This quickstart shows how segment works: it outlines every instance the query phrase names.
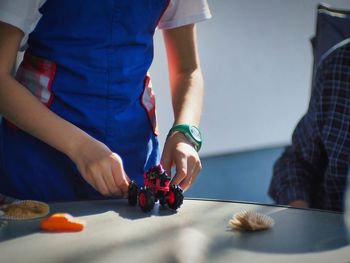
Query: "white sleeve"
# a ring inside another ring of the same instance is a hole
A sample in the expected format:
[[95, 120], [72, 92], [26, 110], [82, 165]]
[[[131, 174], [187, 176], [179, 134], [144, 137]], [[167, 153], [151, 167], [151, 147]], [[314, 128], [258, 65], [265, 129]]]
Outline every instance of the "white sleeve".
[[25, 35], [22, 41], [21, 46], [22, 46], [26, 43], [28, 35], [33, 31], [38, 21], [40, 20], [41, 16], [39, 9], [47, 0], [0, 0], [0, 21], [1, 21], [16, 27], [23, 31]]
[[178, 27], [189, 24], [195, 23], [211, 18], [211, 14], [208, 5], [207, 0], [170, 0], [169, 6], [163, 15], [159, 22], [158, 27], [160, 29], [168, 29]]

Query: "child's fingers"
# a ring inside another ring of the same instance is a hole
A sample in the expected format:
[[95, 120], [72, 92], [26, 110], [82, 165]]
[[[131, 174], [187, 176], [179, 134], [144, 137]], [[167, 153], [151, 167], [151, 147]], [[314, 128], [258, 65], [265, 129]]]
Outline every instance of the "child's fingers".
[[119, 190], [119, 197], [126, 197], [128, 194], [129, 182], [131, 181], [125, 172], [122, 164], [121, 163], [117, 163], [113, 165], [112, 165], [111, 169], [112, 173], [112, 176], [116, 186]]
[[109, 166], [106, 172], [103, 176], [103, 180], [105, 185], [108, 190], [108, 196], [116, 196], [120, 195], [121, 192], [114, 180], [113, 174], [112, 173], [112, 169], [109, 169]]
[[187, 174], [187, 158], [186, 158], [183, 156], [179, 156], [175, 158], [176, 173], [173, 179], [172, 180], [171, 184], [176, 185], [178, 185], [186, 178]]
[[172, 177], [171, 170], [172, 164], [172, 160], [171, 155], [168, 149], [168, 148], [165, 147], [163, 152], [161, 160], [161, 165], [162, 163], [163, 168], [170, 177]]
[[189, 189], [195, 181], [201, 169], [201, 167], [200, 162], [198, 166], [198, 164], [194, 166], [191, 172], [187, 174], [186, 178], [181, 182], [179, 186], [185, 191]]
[[109, 190], [106, 181], [105, 183], [105, 178], [100, 174], [95, 174], [94, 177], [96, 184], [97, 189], [101, 194], [105, 196], [109, 196], [110, 195], [110, 191]]

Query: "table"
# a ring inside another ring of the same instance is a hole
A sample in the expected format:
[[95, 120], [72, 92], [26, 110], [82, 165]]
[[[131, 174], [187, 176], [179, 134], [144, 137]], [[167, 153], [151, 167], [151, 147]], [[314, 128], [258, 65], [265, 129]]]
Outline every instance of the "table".
[[[276, 206], [209, 200], [185, 199], [183, 206], [176, 212], [156, 205], [150, 213], [144, 213], [137, 207], [129, 207], [126, 200], [113, 200], [59, 203], [50, 204], [51, 212], [67, 212], [86, 221], [87, 225], [84, 231], [76, 233], [45, 233], [38, 230], [39, 220], [19, 221], [10, 221], [6, 227], [0, 229], [0, 263], [33, 262], [149, 262], [310, 262], [350, 262], [350, 244], [347, 239], [345, 226], [343, 222], [342, 214], [322, 211], [298, 209]], [[275, 221], [275, 226], [270, 230], [255, 232], [228, 231], [227, 224], [232, 215], [242, 209], [260, 212], [271, 216]]]

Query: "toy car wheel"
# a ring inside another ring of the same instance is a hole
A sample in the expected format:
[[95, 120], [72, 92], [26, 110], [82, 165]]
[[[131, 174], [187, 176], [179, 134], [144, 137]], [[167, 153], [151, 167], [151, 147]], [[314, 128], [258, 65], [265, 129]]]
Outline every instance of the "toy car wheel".
[[138, 187], [135, 181], [131, 181], [130, 186], [129, 184], [128, 201], [129, 205], [134, 206], [137, 204], [138, 191]]
[[161, 206], [165, 206], [167, 203], [167, 198], [163, 196], [163, 197], [159, 199], [159, 202]]
[[158, 192], [157, 195], [157, 197], [161, 206], [165, 206], [167, 203], [167, 196], [166, 194], [168, 193], [162, 192]]
[[179, 208], [182, 205], [183, 201], [183, 192], [181, 188], [177, 185], [173, 185], [170, 187], [170, 191], [168, 192], [167, 199], [168, 207], [175, 210]]
[[151, 189], [147, 188], [141, 188], [140, 192], [138, 197], [139, 205], [142, 211], [147, 212], [153, 209], [155, 203], [155, 199], [154, 194]]

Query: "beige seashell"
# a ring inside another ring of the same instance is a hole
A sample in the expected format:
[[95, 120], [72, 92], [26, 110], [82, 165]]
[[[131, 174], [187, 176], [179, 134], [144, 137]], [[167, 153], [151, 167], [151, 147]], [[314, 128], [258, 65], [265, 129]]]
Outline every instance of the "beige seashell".
[[235, 214], [234, 215], [230, 221], [228, 226], [232, 229], [241, 230], [246, 230], [253, 231], [266, 229], [271, 228], [274, 224], [274, 220], [269, 216], [259, 213], [253, 211], [249, 211], [243, 210], [242, 211]]

